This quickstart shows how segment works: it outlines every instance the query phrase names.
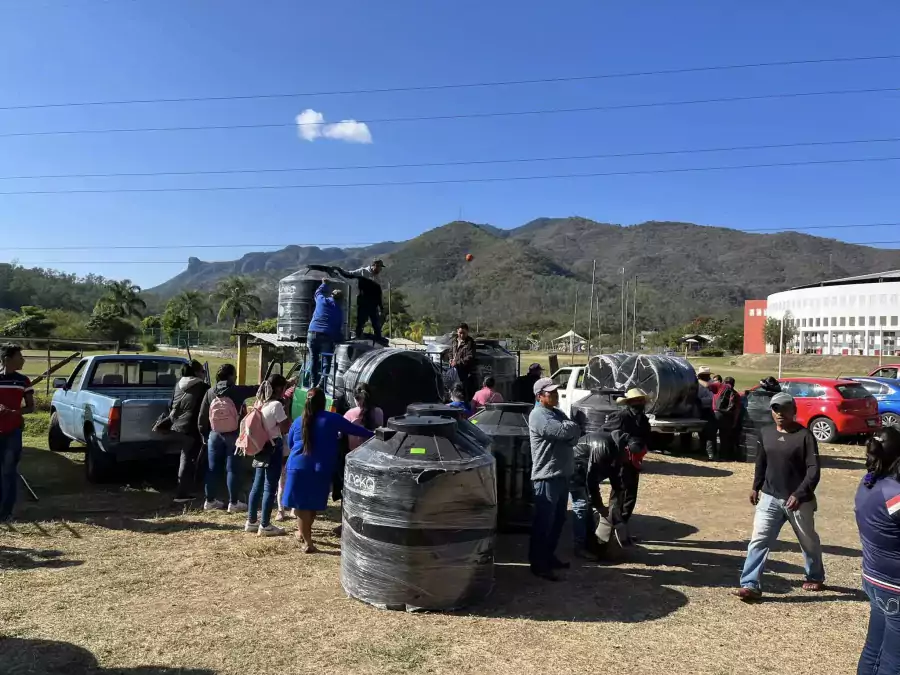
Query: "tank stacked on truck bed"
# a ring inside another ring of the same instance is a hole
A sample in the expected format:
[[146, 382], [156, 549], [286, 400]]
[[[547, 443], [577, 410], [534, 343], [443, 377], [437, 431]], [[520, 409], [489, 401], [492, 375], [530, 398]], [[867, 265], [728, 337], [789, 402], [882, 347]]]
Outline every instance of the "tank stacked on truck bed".
[[694, 414], [698, 385], [695, 370], [685, 358], [662, 355], [624, 354], [613, 354], [593, 357], [588, 365], [588, 375], [594, 388], [625, 391], [636, 387], [645, 391], [647, 395], [646, 414], [663, 417], [686, 417]]

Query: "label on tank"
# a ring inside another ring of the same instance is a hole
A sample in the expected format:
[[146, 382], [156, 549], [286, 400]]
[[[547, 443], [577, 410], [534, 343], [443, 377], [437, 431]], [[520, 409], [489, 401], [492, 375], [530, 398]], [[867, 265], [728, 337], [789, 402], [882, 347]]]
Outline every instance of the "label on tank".
[[417, 455], [426, 454], [426, 448], [414, 447], [409, 450], [410, 455], [411, 454], [415, 454]]
[[345, 478], [345, 486], [361, 494], [369, 496], [375, 495], [376, 491], [376, 483], [374, 477], [348, 472]]

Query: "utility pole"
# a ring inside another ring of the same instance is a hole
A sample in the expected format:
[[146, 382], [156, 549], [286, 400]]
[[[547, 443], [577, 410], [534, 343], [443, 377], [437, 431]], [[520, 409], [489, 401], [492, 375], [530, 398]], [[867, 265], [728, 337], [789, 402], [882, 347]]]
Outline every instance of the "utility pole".
[[587, 359], [590, 363], [591, 351], [592, 323], [593, 318], [594, 296], [596, 265], [596, 260], [593, 260], [591, 289], [589, 309], [588, 335], [587, 338]]
[[389, 339], [393, 337], [392, 332], [392, 320], [391, 301], [392, 299], [391, 282], [388, 283], [389, 289], [389, 294], [388, 303], [389, 307], [388, 309], [389, 313], [388, 320], [388, 327]]
[[575, 329], [577, 317], [578, 288], [577, 286], [576, 286], [575, 298], [573, 314], [573, 321], [572, 334], [570, 338], [570, 365], [574, 364], [574, 355], [575, 333]]
[[637, 336], [636, 327], [636, 313], [637, 291], [637, 276], [635, 274], [633, 284], [633, 301], [632, 320], [633, 324], [632, 337], [632, 352], [636, 351]]
[[625, 287], [626, 283], [625, 272], [625, 267], [621, 267], [622, 278], [621, 295], [621, 303], [620, 318], [621, 322], [620, 341], [620, 351], [625, 352], [625, 331], [626, 315], [625, 317], [626, 310]]
[[783, 368], [784, 336], [784, 332], [785, 314], [783, 313], [781, 318], [780, 325], [779, 350], [778, 373], [778, 378], [781, 379], [782, 375]]

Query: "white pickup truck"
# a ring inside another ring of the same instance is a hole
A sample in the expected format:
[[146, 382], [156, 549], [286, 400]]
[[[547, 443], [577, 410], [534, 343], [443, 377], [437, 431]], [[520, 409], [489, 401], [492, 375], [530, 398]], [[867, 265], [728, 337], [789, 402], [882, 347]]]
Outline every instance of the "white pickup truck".
[[[572, 404], [590, 395], [592, 391], [587, 386], [585, 382], [587, 367], [582, 365], [575, 365], [560, 368], [550, 377], [559, 387], [559, 407], [565, 414], [571, 418]], [[704, 420], [696, 418], [657, 417], [652, 414], [648, 416], [653, 432], [660, 434], [688, 434], [699, 433], [706, 424]]]

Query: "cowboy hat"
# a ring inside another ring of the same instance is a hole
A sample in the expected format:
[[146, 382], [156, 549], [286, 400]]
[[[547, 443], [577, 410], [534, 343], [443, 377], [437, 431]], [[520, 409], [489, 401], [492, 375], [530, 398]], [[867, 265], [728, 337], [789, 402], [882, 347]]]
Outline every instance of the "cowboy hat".
[[615, 402], [621, 405], [625, 405], [639, 401], [644, 401], [649, 396], [646, 392], [639, 388], [632, 388], [626, 392], [625, 396], [617, 398]]

